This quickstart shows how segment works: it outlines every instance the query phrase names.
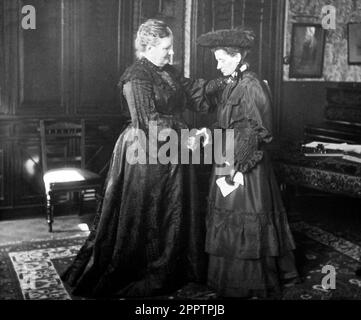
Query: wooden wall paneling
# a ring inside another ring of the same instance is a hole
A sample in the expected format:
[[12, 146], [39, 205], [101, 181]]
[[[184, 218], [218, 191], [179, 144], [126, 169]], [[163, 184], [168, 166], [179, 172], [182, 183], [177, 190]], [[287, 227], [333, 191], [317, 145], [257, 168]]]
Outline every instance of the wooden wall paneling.
[[[135, 20], [138, 20], [140, 24], [141, 23], [150, 18], [160, 17], [159, 16], [159, 15], [161, 7], [161, 0], [140, 0], [138, 3], [139, 8], [138, 10], [139, 18]], [[134, 27], [138, 28], [140, 26], [138, 25]]]
[[[216, 69], [216, 61], [211, 50], [200, 47], [195, 43], [199, 35], [214, 29], [215, 22], [214, 7], [215, 2], [211, 0], [193, 0], [192, 12], [191, 31], [192, 29], [191, 41], [190, 76], [193, 78], [202, 78], [211, 79], [220, 76]], [[192, 126], [199, 127], [207, 126], [214, 122], [216, 117], [215, 114], [204, 114], [200, 115], [193, 113], [193, 121]]]
[[264, 40], [263, 29], [263, 13], [264, 15], [263, 8], [264, 0], [246, 0], [245, 9], [245, 15], [244, 25], [253, 29], [256, 34], [256, 38], [255, 43], [247, 59], [250, 63], [252, 69], [260, 76], [262, 76], [262, 55], [263, 53], [262, 48], [262, 44]]
[[0, 143], [0, 202], [3, 202], [5, 199], [5, 194], [4, 177], [5, 169], [4, 164], [5, 166], [5, 161], [4, 156], [5, 158], [5, 152], [4, 147], [2, 143]]
[[117, 89], [120, 73], [125, 67], [119, 63], [125, 64], [123, 60], [119, 59], [121, 55], [120, 51], [122, 46], [129, 46], [131, 43], [119, 43], [119, 36], [122, 32], [124, 21], [120, 18], [123, 13], [122, 8], [122, 1], [116, 0], [110, 0], [106, 2], [99, 0], [87, 1], [81, 0], [74, 3], [74, 50], [73, 54], [75, 58], [74, 61], [75, 79], [74, 94], [75, 112], [79, 114], [89, 114], [120, 113], [119, 98], [119, 94]]
[[[173, 47], [174, 51], [173, 64], [179, 71], [183, 72], [184, 62], [184, 28], [185, 6], [185, 1], [170, 0], [166, 1], [163, 0], [162, 13], [164, 17], [169, 17], [168, 22], [172, 30], [174, 38], [174, 43]], [[164, 19], [167, 21], [167, 18]]]
[[[18, 102], [16, 114], [39, 115], [45, 112], [48, 114], [62, 114], [66, 113], [67, 101], [65, 84], [67, 83], [67, 73], [66, 73], [68, 61], [66, 61], [64, 55], [67, 51], [67, 43], [68, 37], [66, 33], [68, 22], [67, 16], [69, 2], [65, 0], [53, 1], [34, 0], [32, 3], [36, 10], [36, 30], [30, 29], [24, 30], [21, 26], [22, 15], [19, 16], [17, 29], [18, 49], [17, 63], [18, 71]], [[21, 7], [27, 4], [27, 1], [18, 0], [19, 8], [19, 12], [21, 12]]]
[[1, 121], [0, 124], [0, 141], [7, 141], [12, 135], [12, 126], [11, 122], [5, 121]]
[[133, 5], [134, 15], [133, 22], [134, 35], [133, 39], [135, 39], [136, 33], [141, 23], [145, 22], [148, 19], [153, 18], [163, 20], [169, 25], [172, 30], [174, 38], [174, 57], [173, 64], [181, 71], [183, 70], [184, 48], [184, 23], [185, 5], [185, 1], [169, 0], [136, 0]]
[[229, 0], [212, 0], [212, 18], [213, 22], [212, 26], [214, 30], [225, 29], [230, 28], [232, 23], [232, 19], [235, 17], [232, 14], [232, 9], [234, 6], [234, 2], [233, 2]]
[[4, 27], [4, 67], [5, 71], [4, 78], [5, 82], [3, 96], [4, 97], [2, 110], [5, 115], [11, 115], [15, 113], [15, 109], [18, 103], [18, 63], [17, 65], [18, 47], [17, 43], [18, 37], [19, 13], [17, 1], [9, 0], [3, 0], [4, 14], [4, 21], [3, 19]]
[[0, 114], [5, 114], [6, 112], [6, 108], [4, 99], [5, 91], [5, 61], [4, 63], [5, 55], [5, 23], [6, 23], [4, 18], [5, 16], [5, 8], [4, 1], [1, 1], [0, 4]]
[[12, 152], [13, 166], [12, 173], [14, 196], [14, 205], [18, 206], [30, 204], [40, 204], [42, 203], [44, 191], [43, 192], [40, 143], [38, 127], [38, 121], [34, 120], [18, 120], [12, 122], [12, 139], [14, 147]]
[[13, 137], [23, 137], [25, 138], [30, 137], [34, 139], [40, 139], [39, 127], [39, 123], [37, 120], [17, 119], [18, 120], [14, 120], [10, 123], [12, 123]]
[[[25, 216], [36, 211], [37, 215], [42, 214], [38, 210], [43, 201], [40, 162], [40, 149], [39, 134], [37, 130], [39, 118], [51, 118], [61, 120], [84, 117], [88, 121], [93, 122], [97, 130], [87, 132], [87, 148], [90, 168], [103, 169], [109, 159], [117, 137], [125, 122], [116, 105], [119, 101], [119, 94], [116, 87], [120, 75], [133, 59], [132, 0], [113, 0], [106, 3], [102, 1], [83, 1], [61, 0], [55, 1], [35, 0], [30, 3], [36, 8], [36, 30], [22, 30], [21, 25], [21, 7], [27, 3], [22, 0], [1, 0], [0, 5], [0, 151], [0, 219], [4, 218]], [[108, 134], [104, 127], [109, 127], [112, 134]], [[92, 25], [93, 29], [87, 30]]]
[[42, 180], [42, 173], [40, 160], [41, 156], [40, 143], [38, 139], [21, 138], [17, 143], [17, 147], [14, 151], [14, 203], [18, 206], [30, 204], [36, 204], [40, 205], [44, 199], [44, 192]]
[[11, 162], [9, 160], [10, 149], [10, 145], [8, 142], [4, 141], [0, 141], [0, 206], [4, 207], [9, 206], [9, 205], [11, 201], [11, 188], [9, 184], [9, 178], [8, 171], [9, 173], [11, 169], [10, 166]]
[[120, 77], [128, 66], [133, 62], [134, 58], [134, 29], [133, 24], [134, 10], [134, 5], [133, 0], [121, 0], [119, 4], [120, 12], [118, 16], [118, 37], [117, 41], [118, 45], [118, 53], [119, 51], [117, 67], [118, 65], [118, 75], [120, 79]]
[[275, 35], [274, 60], [274, 65], [273, 86], [270, 87], [273, 93], [273, 133], [277, 140], [281, 135], [282, 107], [282, 100], [283, 80], [283, 64], [284, 30], [284, 19], [286, 3], [286, 0], [273, 0], [274, 4], [273, 5], [272, 19], [274, 22]]
[[270, 63], [275, 60], [274, 53], [274, 47], [275, 43], [274, 38], [274, 25], [273, 27], [274, 20], [272, 19], [273, 13], [273, 0], [264, 0], [261, 10], [262, 14], [260, 20], [260, 39], [262, 39], [260, 44], [262, 55], [260, 55], [260, 59], [262, 59], [262, 67], [261, 74], [262, 78], [266, 80], [270, 83], [273, 83], [272, 70], [274, 63]]
[[142, 4], [143, 0], [134, 0], [133, 3], [133, 18], [132, 16], [133, 22], [133, 29], [134, 31], [133, 36], [133, 40], [135, 40], [137, 29], [138, 31], [138, 28], [143, 21]]
[[5, 121], [0, 121], [0, 148], [1, 152], [0, 169], [1, 180], [0, 182], [1, 186], [0, 199], [0, 212], [2, 208], [10, 207], [13, 202], [13, 189], [12, 185], [13, 181], [12, 177], [13, 163], [11, 156], [12, 155], [13, 145], [11, 138], [13, 135], [13, 127], [11, 122]]

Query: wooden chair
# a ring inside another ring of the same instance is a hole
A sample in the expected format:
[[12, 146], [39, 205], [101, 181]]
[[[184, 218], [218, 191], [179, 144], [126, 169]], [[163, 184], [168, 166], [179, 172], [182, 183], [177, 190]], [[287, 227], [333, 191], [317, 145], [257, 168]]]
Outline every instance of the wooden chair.
[[54, 219], [54, 205], [60, 200], [59, 196], [79, 194], [79, 212], [82, 213], [83, 200], [91, 196], [97, 198], [100, 191], [102, 180], [100, 175], [85, 169], [85, 122], [83, 118], [82, 120], [75, 122], [56, 122], [48, 120], [40, 120], [40, 129], [42, 158], [43, 178], [45, 188], [46, 202], [46, 215], [49, 228], [49, 232], [52, 232], [52, 226]]

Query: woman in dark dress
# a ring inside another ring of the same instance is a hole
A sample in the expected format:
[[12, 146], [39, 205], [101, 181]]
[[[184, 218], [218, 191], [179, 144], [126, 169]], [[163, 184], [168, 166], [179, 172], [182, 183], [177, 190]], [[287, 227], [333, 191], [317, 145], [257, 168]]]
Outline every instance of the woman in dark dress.
[[[147, 20], [138, 30], [136, 44], [139, 58], [122, 76], [119, 83], [122, 99], [128, 106], [131, 116], [131, 124], [122, 132], [115, 145], [105, 185], [104, 196], [89, 236], [72, 264], [61, 277], [72, 287], [74, 295], [93, 297], [141, 297], [158, 295], [168, 293], [186, 283], [205, 281], [206, 269], [206, 256], [204, 252], [205, 224], [204, 217], [199, 215], [195, 178], [192, 166], [172, 163], [160, 164], [148, 150], [131, 151], [135, 142], [139, 142], [140, 131], [144, 132], [147, 144], [151, 137], [157, 139], [149, 130], [152, 122], [157, 125], [157, 133], [163, 129], [173, 129], [180, 136], [180, 130], [188, 127], [181, 116], [186, 107], [196, 111], [207, 110], [210, 106], [206, 97], [218, 89], [221, 80], [208, 81], [202, 80], [193, 81], [182, 77], [169, 63], [172, 52], [173, 35], [168, 26], [160, 20]], [[140, 151], [144, 151], [148, 159], [145, 164], [136, 161]], [[166, 142], [157, 141], [157, 150]]]
[[[217, 67], [229, 80], [220, 100], [217, 113], [218, 127], [223, 130], [234, 129], [234, 167], [229, 166], [229, 174], [221, 176], [216, 172], [217, 166], [214, 166], [209, 195], [209, 205], [207, 219], [206, 251], [209, 255], [208, 285], [216, 290], [220, 297], [266, 297], [273, 293], [279, 293], [282, 284], [297, 281], [298, 276], [292, 251], [295, 247], [280, 193], [266, 149], [272, 138], [271, 101], [267, 84], [259, 79], [256, 74], [250, 71], [245, 59], [254, 41], [254, 34], [251, 30], [241, 29], [220, 30], [202, 35], [198, 40], [199, 45], [212, 48], [218, 63]], [[223, 178], [228, 184], [239, 186], [227, 196], [223, 196], [216, 181]]]

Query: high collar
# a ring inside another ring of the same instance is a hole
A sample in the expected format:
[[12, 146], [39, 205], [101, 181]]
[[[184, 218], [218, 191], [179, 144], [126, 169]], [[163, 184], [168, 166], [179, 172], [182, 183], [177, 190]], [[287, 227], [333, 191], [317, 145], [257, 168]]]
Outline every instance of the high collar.
[[228, 83], [232, 83], [243, 77], [243, 73], [248, 70], [249, 66], [246, 62], [245, 64], [240, 64], [232, 74], [233, 75], [230, 75], [227, 81]]
[[150, 60], [145, 57], [143, 57], [139, 60], [140, 62], [140, 63], [145, 65], [156, 71], [163, 71], [164, 69], [167, 65], [166, 65], [162, 67], [160, 67], [151, 62]]

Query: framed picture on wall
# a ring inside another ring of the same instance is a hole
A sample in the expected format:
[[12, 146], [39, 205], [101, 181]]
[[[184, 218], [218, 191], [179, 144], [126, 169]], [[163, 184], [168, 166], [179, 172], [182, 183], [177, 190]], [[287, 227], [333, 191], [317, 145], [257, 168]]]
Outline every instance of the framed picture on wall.
[[348, 26], [348, 63], [351, 64], [361, 64], [361, 23], [349, 23]]
[[292, 27], [291, 44], [290, 67], [289, 78], [321, 78], [323, 74], [324, 51], [325, 43], [325, 31], [320, 24], [304, 23], [294, 23]]

